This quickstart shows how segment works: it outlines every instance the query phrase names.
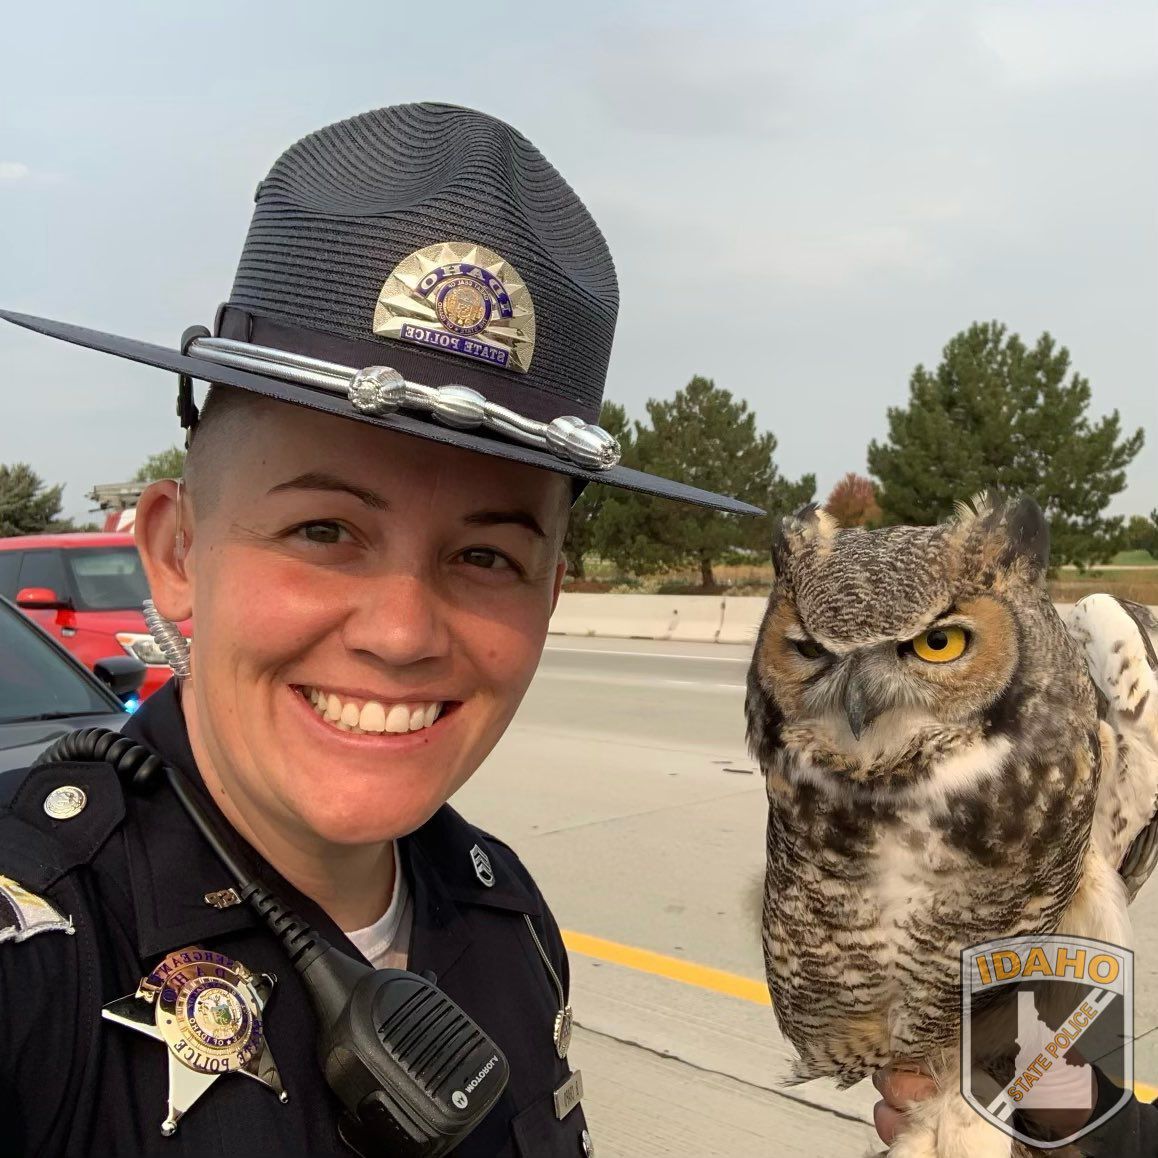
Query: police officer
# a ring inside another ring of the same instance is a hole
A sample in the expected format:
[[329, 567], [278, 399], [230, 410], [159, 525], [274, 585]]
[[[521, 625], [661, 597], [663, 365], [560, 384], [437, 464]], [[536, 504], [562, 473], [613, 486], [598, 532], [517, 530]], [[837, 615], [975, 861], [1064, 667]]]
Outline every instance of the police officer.
[[[618, 306], [615, 273], [602, 236], [576, 195], [531, 143], [503, 123], [461, 107], [413, 105], [383, 109], [319, 130], [287, 150], [262, 183], [232, 292], [210, 331], [192, 328], [177, 351], [13, 313], [8, 320], [65, 340], [178, 372], [180, 418], [191, 434], [184, 484], [157, 482], [142, 495], [135, 526], [155, 605], [149, 623], [179, 673], [126, 724], [124, 735], [179, 774], [145, 789], [117, 760], [78, 753], [5, 778], [0, 793], [0, 1150], [27, 1155], [333, 1155], [359, 1141], [317, 1060], [318, 1022], [285, 945], [243, 900], [238, 880], [197, 827], [191, 809], [208, 813], [251, 873], [349, 960], [423, 974], [498, 1044], [510, 1067], [501, 1098], [454, 1152], [463, 1156], [577, 1157], [594, 1151], [567, 1056], [571, 1020], [566, 953], [554, 917], [517, 855], [446, 804], [503, 734], [533, 676], [565, 570], [560, 550], [570, 505], [585, 483], [602, 482], [741, 513], [746, 505], [618, 466], [618, 445], [597, 423]], [[192, 617], [196, 639], [189, 653], [173, 622]], [[192, 380], [213, 383], [199, 410]]]

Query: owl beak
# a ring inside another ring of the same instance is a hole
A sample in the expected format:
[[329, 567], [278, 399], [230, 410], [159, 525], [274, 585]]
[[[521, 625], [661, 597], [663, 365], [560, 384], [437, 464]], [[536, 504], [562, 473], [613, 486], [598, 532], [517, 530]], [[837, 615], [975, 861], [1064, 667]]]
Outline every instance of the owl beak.
[[859, 672], [852, 671], [845, 686], [843, 705], [850, 728], [855, 739], [859, 739], [864, 731], [880, 713], [878, 709], [870, 704], [865, 696], [863, 686], [859, 678]]

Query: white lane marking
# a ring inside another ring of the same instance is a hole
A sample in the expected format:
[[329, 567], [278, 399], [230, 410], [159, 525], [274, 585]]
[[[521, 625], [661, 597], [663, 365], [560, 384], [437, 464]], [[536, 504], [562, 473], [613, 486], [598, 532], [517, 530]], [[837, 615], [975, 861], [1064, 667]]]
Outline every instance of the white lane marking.
[[709, 662], [750, 663], [750, 657], [737, 657], [694, 655], [660, 652], [647, 652], [573, 647], [545, 646], [544, 651], [563, 652], [573, 654], [584, 654], [610, 656], [628, 656], [650, 658], [662, 658], [680, 660], [700, 660]]

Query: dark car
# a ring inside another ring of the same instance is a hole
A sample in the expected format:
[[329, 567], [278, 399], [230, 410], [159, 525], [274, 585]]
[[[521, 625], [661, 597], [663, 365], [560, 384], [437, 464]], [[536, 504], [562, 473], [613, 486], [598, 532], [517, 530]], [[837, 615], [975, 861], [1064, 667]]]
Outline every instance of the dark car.
[[55, 739], [75, 729], [96, 726], [119, 729], [138, 702], [136, 695], [145, 677], [145, 665], [137, 659], [123, 654], [98, 661], [91, 672], [5, 598], [0, 597], [0, 771], [26, 767]]

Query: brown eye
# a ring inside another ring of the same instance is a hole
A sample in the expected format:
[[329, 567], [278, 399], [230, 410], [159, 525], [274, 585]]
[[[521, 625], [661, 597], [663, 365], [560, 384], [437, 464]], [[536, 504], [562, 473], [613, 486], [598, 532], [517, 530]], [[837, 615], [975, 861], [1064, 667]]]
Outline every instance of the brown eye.
[[513, 570], [513, 564], [505, 555], [493, 549], [487, 548], [472, 548], [461, 553], [462, 560], [472, 566], [488, 570]]
[[298, 529], [300, 534], [309, 542], [321, 545], [332, 545], [341, 541], [343, 530], [341, 525], [332, 521], [318, 521], [301, 525]]
[[805, 658], [811, 660], [818, 660], [827, 658], [829, 654], [823, 647], [813, 640], [809, 639], [802, 640], [792, 640], [793, 645], [798, 653]]

